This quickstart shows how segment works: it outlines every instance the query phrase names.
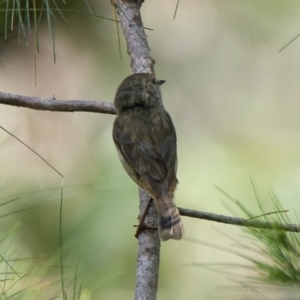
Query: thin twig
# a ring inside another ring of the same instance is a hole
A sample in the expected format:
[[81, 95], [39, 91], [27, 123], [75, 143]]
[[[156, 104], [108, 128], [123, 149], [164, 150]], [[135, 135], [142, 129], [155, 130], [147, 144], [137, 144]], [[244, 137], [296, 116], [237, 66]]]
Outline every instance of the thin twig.
[[61, 284], [62, 290], [63, 300], [66, 300], [67, 299], [65, 291], [64, 277], [63, 260], [63, 247], [62, 228], [62, 224], [63, 206], [63, 183], [62, 181], [61, 188], [61, 195], [60, 204], [59, 223], [59, 242], [60, 258], [60, 262], [61, 280]]
[[284, 224], [273, 222], [267, 222], [247, 219], [228, 216], [199, 211], [182, 208], [178, 207], [180, 215], [189, 217], [217, 222], [227, 224], [239, 226], [251, 227], [261, 229], [279, 230], [293, 232], [300, 232], [300, 225], [296, 224]]
[[36, 97], [25, 96], [6, 93], [0, 92], [0, 104], [2, 104], [33, 109], [37, 110], [63, 112], [89, 112], [109, 114], [116, 114], [115, 109], [113, 103], [96, 101], [82, 100], [65, 100], [47, 99], [43, 99]]
[[62, 177], [64, 177], [58, 170], [45, 159], [38, 153], [32, 148], [17, 137], [13, 134], [1, 126], [0, 125], [0, 129], [1, 129], [7, 133], [18, 141], [27, 148], [40, 158], [43, 161], [58, 174]]

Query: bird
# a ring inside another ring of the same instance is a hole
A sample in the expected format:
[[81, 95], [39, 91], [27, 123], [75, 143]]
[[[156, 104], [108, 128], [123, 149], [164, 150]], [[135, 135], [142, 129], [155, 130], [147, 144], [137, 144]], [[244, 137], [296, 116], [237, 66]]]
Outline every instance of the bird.
[[158, 214], [158, 230], [161, 241], [166, 241], [170, 239], [179, 240], [182, 238], [184, 229], [180, 216], [179, 211], [174, 202], [174, 192], [178, 183], [176, 175], [177, 169], [177, 141], [175, 128], [169, 114], [165, 109], [162, 102], [162, 97], [160, 87], [165, 81], [156, 79], [154, 74], [146, 73], [135, 73], [125, 78], [119, 86], [116, 92], [114, 102], [117, 115], [113, 125], [113, 139], [121, 162], [126, 172], [136, 184], [146, 191], [154, 201]]

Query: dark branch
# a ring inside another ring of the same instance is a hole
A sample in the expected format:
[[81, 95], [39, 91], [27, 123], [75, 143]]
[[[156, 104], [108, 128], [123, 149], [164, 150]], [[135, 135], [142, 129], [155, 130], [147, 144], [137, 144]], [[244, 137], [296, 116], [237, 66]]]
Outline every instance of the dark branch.
[[221, 215], [210, 213], [192, 210], [178, 207], [180, 214], [183, 216], [206, 220], [218, 222], [226, 224], [241, 226], [257, 228], [261, 229], [280, 230], [292, 232], [300, 232], [300, 225], [294, 224], [285, 224], [266, 222], [254, 220], [248, 220], [243, 218], [239, 218]]
[[50, 111], [63, 112], [89, 112], [109, 114], [116, 114], [115, 109], [113, 103], [96, 101], [80, 100], [66, 100], [44, 99], [33, 97], [25, 96], [6, 93], [0, 92], [0, 103], [2, 104], [33, 109], [38, 110]]

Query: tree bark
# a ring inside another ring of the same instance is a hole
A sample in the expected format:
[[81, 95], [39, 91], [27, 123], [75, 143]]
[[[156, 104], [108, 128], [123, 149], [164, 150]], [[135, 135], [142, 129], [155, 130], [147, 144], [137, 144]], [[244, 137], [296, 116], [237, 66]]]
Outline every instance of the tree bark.
[[[149, 48], [146, 35], [144, 29], [140, 12], [141, 5], [143, 1], [137, 0], [120, 0], [114, 3], [119, 17], [120, 22], [127, 44], [127, 51], [131, 59], [131, 66], [133, 73], [154, 73], [154, 60], [150, 57]], [[157, 230], [145, 230], [138, 235], [138, 253], [136, 275], [136, 281], [135, 300], [152, 300], [156, 299], [159, 271], [160, 241]], [[148, 213], [145, 224], [152, 227], [157, 227], [157, 213], [153, 204]], [[149, 195], [143, 190], [139, 188], [140, 210], [140, 215], [142, 215], [150, 199]]]
[[29, 109], [48, 111], [71, 112], [75, 112], [75, 111], [100, 113], [111, 114], [116, 114], [115, 108], [113, 103], [96, 101], [80, 100], [56, 100], [55, 98], [49, 99], [43, 99], [35, 97], [26, 96], [0, 92], [0, 103], [3, 104], [20, 107], [31, 108]]

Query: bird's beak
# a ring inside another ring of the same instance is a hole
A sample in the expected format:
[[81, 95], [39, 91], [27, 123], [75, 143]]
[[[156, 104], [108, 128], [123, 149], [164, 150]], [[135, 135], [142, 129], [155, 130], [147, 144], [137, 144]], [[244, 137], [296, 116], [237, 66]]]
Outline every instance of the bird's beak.
[[156, 84], [159, 85], [161, 85], [165, 83], [167, 81], [163, 80], [156, 80]]

